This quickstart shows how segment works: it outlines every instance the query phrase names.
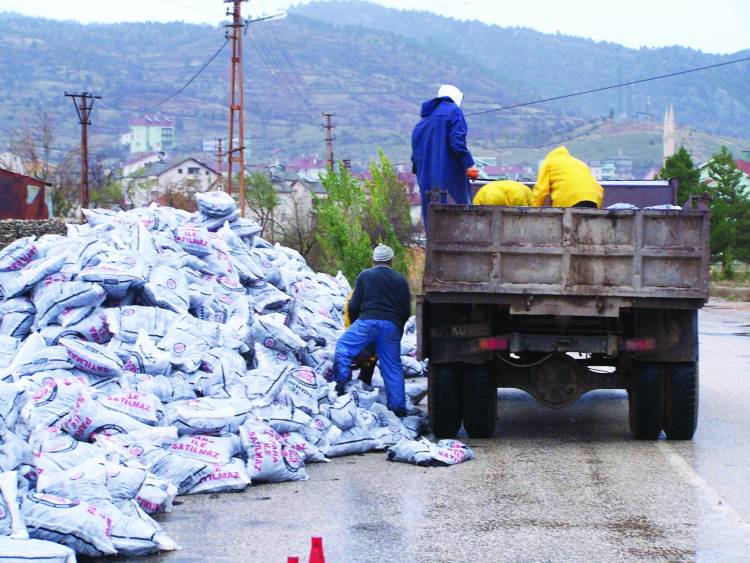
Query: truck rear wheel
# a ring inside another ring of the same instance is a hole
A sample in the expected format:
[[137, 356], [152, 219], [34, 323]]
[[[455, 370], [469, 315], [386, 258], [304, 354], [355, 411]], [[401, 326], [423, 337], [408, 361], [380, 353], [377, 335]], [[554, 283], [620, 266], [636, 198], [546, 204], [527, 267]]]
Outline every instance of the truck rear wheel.
[[470, 438], [490, 438], [494, 433], [497, 414], [497, 389], [494, 378], [486, 365], [475, 365], [467, 364], [464, 368], [463, 397], [463, 425]]
[[629, 393], [629, 415], [630, 429], [634, 439], [649, 440], [657, 439], [661, 433], [663, 409], [663, 365], [656, 363], [634, 364]]
[[664, 430], [669, 440], [691, 440], [697, 427], [699, 396], [699, 384], [698, 367], [696, 362], [668, 364], [666, 372], [664, 415]]
[[459, 364], [453, 363], [428, 365], [428, 410], [431, 429], [437, 438], [454, 438], [461, 426], [462, 414], [462, 371]]

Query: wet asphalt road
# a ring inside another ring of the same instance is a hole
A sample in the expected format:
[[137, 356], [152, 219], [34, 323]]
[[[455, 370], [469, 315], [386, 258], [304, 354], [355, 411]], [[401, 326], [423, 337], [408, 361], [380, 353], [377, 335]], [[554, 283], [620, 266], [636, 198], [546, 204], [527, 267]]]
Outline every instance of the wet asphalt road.
[[750, 341], [750, 305], [711, 304], [701, 312], [701, 407], [699, 427], [693, 442], [638, 442], [630, 439], [627, 422], [627, 401], [625, 392], [601, 391], [584, 396], [576, 405], [559, 410], [544, 409], [520, 391], [500, 391], [497, 436], [491, 440], [470, 440], [478, 459], [450, 468], [423, 468], [387, 462], [382, 452], [308, 466], [310, 481], [253, 486], [241, 494], [183, 496], [173, 513], [160, 518], [167, 531], [184, 547], [182, 551], [141, 559], [148, 562], [221, 561], [286, 562], [287, 555], [299, 555], [306, 561], [311, 535], [323, 535], [327, 562], [550, 561], [750, 561]]

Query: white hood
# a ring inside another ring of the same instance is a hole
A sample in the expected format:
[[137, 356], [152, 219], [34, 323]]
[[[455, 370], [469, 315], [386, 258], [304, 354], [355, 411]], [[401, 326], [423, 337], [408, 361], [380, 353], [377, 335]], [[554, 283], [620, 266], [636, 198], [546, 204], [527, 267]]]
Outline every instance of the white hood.
[[463, 97], [463, 93], [456, 87], [449, 84], [445, 84], [441, 85], [438, 91], [437, 97], [447, 97], [451, 98], [456, 105], [460, 107]]

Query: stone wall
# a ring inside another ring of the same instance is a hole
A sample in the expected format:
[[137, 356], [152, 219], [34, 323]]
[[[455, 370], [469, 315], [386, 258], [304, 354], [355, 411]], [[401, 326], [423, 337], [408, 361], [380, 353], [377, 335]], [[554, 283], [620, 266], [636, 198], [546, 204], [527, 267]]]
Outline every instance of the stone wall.
[[0, 220], [0, 249], [17, 239], [33, 235], [40, 236], [46, 234], [66, 234], [66, 222], [60, 219], [42, 220]]

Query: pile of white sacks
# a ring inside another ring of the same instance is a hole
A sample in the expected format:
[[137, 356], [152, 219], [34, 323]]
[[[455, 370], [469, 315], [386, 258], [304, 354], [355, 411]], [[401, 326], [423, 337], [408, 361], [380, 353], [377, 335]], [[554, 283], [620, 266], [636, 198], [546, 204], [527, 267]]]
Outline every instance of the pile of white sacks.
[[[342, 311], [350, 286], [344, 277], [313, 272], [297, 252], [261, 239], [257, 223], [239, 217], [234, 201], [221, 191], [197, 195], [199, 211], [194, 214], [163, 207], [140, 208], [128, 212], [88, 211], [86, 225], [70, 225], [68, 235], [21, 239], [0, 251], [0, 472], [0, 555], [72, 562], [75, 553], [91, 556], [112, 554], [139, 555], [178, 547], [149, 515], [171, 510], [176, 494], [240, 491], [252, 483], [307, 479], [305, 464], [392, 446], [418, 437], [425, 427], [422, 413], [400, 419], [385, 407], [383, 390], [354, 381], [340, 398], [330, 383], [335, 342], [344, 329]], [[407, 327], [402, 348], [406, 375], [421, 375], [425, 366], [414, 359], [415, 331], [413, 319]], [[435, 459], [451, 464], [472, 456], [461, 443], [441, 442], [442, 455], [435, 444]]]

